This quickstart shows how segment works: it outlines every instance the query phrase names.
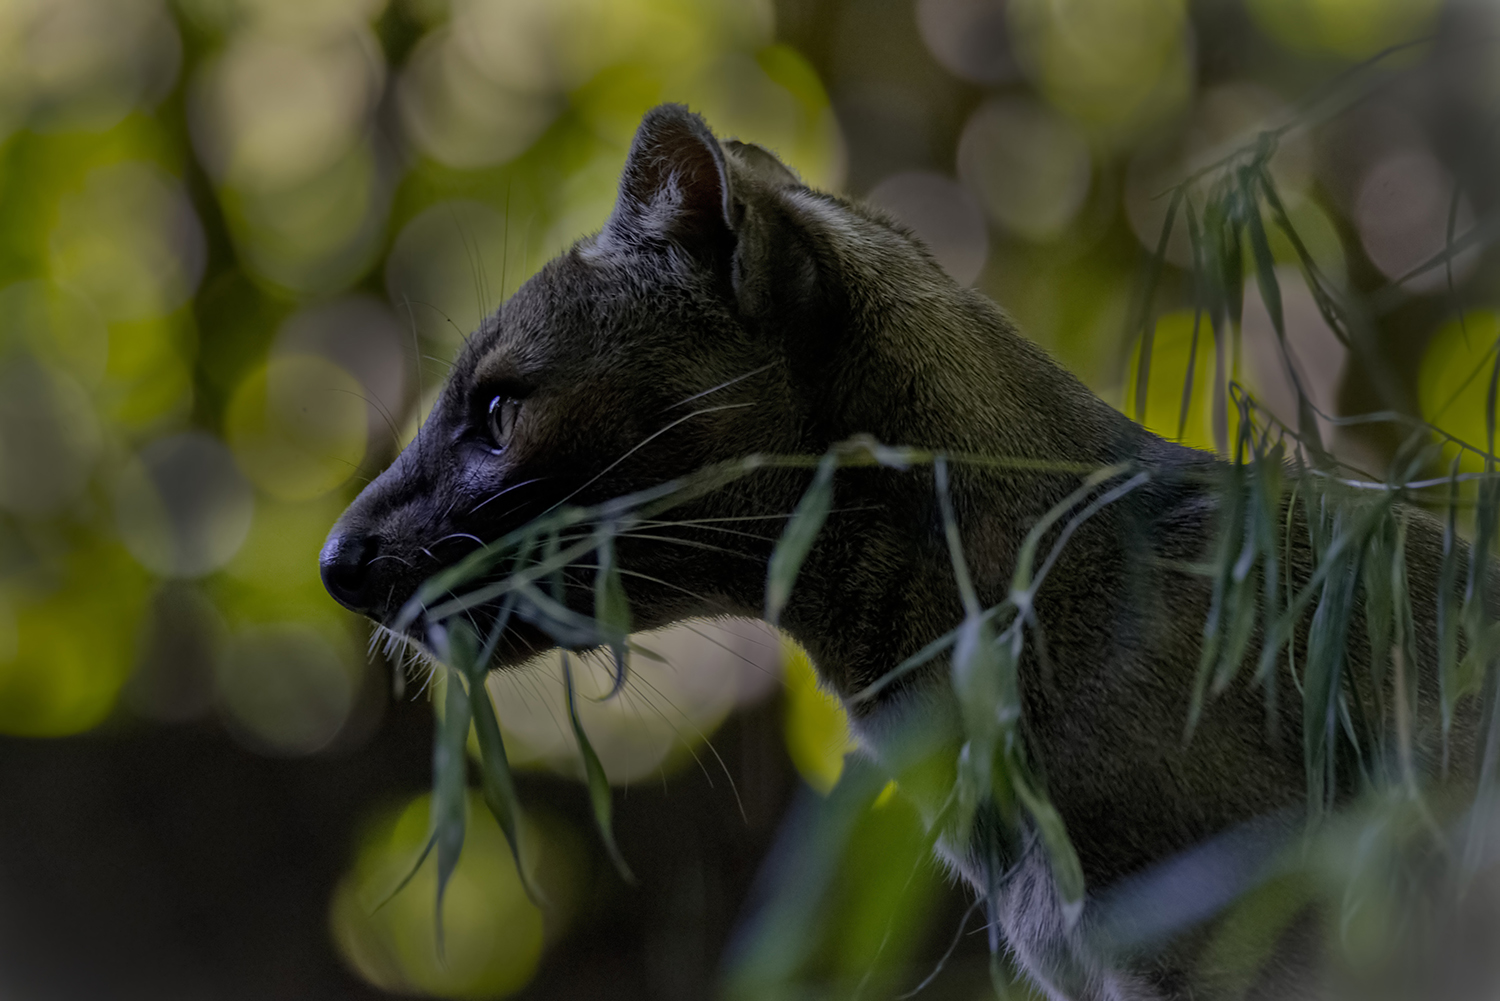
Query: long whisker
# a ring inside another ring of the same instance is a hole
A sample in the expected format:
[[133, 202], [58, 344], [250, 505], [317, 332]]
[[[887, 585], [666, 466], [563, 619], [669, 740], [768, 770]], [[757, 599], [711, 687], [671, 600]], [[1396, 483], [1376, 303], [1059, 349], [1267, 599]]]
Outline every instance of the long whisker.
[[435, 540], [432, 544], [436, 545], [454, 538], [463, 538], [472, 541], [477, 545], [481, 546], [485, 545], [484, 541], [475, 535], [463, 532], [454, 532]]
[[671, 410], [738, 383], [746, 379], [771, 369], [775, 363], [769, 363], [733, 378], [711, 388], [692, 395], [665, 408], [663, 412]]
[[[682, 593], [702, 601], [708, 601], [706, 596], [683, 586], [640, 572], [621, 567], [617, 570], [623, 575], [657, 584]], [[599, 570], [598, 564], [575, 564], [578, 568], [588, 570]]]
[[768, 676], [777, 676], [783, 686], [787, 685], [781, 672], [773, 671], [707, 633], [696, 628], [689, 622], [684, 622], [679, 624], [696, 635], [718, 647], [726, 653], [742, 661], [748, 666]]
[[[732, 775], [722, 757], [706, 734], [668, 697], [638, 673], [633, 673], [629, 680], [647, 687], [659, 697], [681, 717], [714, 756], [724, 774], [733, 794], [743, 821], [748, 824], [748, 818], [739, 791]], [[702, 769], [712, 788], [712, 781], [701, 761], [691, 746], [684, 743]], [[647, 698], [646, 702], [666, 720], [666, 716]]]
[[759, 563], [762, 559], [756, 555], [726, 548], [699, 541], [676, 538], [669, 536], [629, 531], [617, 533], [618, 537], [655, 541], [660, 541], [738, 557]]
[[470, 510], [469, 515], [476, 513], [486, 505], [516, 489], [543, 481], [551, 477], [543, 476], [533, 478], [507, 487], [485, 499]]
[[332, 391], [355, 397], [375, 409], [379, 415], [383, 418], [392, 434], [394, 443], [399, 451], [401, 446], [399, 432], [394, 422], [392, 415], [385, 405], [373, 397], [360, 392], [334, 387]]
[[[691, 526], [698, 527], [703, 531], [710, 531], [754, 540], [767, 543], [775, 543], [775, 538], [718, 526]], [[680, 523], [670, 521], [638, 522], [638, 527], [650, 530], [655, 529], [677, 527]]]
[[754, 406], [754, 403], [727, 404], [695, 410], [673, 421], [650, 435], [632, 447], [583, 484], [547, 509], [546, 514], [565, 504], [618, 466], [633, 454], [659, 437], [683, 423], [697, 416], [729, 409], [740, 409]]

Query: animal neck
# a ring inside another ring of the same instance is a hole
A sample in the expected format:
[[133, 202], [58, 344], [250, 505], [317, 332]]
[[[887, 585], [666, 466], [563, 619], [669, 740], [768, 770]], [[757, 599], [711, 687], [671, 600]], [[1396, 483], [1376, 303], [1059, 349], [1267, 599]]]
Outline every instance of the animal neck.
[[[867, 270], [842, 278], [843, 287], [861, 289], [818, 410], [831, 416], [816, 438], [829, 442], [867, 433], [887, 444], [913, 446], [951, 454], [949, 489], [967, 569], [984, 606], [999, 603], [1008, 591], [1020, 545], [1033, 524], [1080, 485], [1082, 471], [1145, 457], [1155, 439], [1090, 391], [1017, 331], [995, 304], [929, 268], [919, 273], [894, 255], [887, 268], [870, 267], [868, 253], [852, 266]], [[847, 701], [960, 622], [964, 614], [932, 468], [925, 465], [908, 471], [845, 469], [835, 483], [835, 512], [797, 583], [783, 623], [811, 653], [823, 676]], [[946, 658], [938, 658], [896, 690], [928, 690], [921, 680], [941, 674]], [[887, 700], [849, 703], [855, 712], [874, 714]]]

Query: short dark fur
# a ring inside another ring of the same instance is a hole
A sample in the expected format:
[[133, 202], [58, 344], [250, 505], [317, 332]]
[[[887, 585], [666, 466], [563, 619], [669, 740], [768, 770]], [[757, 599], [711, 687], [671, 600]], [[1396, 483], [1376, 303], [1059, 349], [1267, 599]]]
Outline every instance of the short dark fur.
[[[1249, 819], [1300, 807], [1305, 793], [1298, 709], [1286, 708], [1279, 742], [1269, 735], [1261, 691], [1239, 684], [1211, 702], [1190, 747], [1182, 739], [1209, 593], [1207, 579], [1181, 568], [1208, 555], [1213, 527], [1212, 456], [1161, 440], [1109, 407], [1026, 339], [989, 299], [952, 281], [910, 234], [870, 208], [809, 190], [764, 149], [717, 140], [698, 117], [669, 104], [646, 115], [629, 155], [616, 211], [604, 229], [548, 264], [473, 334], [419, 437], [348, 509], [323, 552], [325, 579], [341, 602], [388, 622], [423, 579], [481, 539], [495, 539], [563, 499], [591, 503], [753, 452], [815, 455], [858, 433], [901, 445], [1101, 466], [1128, 459], [1154, 472], [1152, 482], [1082, 526], [1040, 593], [1037, 612], [1048, 660], [1045, 672], [1030, 649], [1022, 673], [1026, 741], [1075, 842], [1091, 893]], [[847, 469], [836, 478], [835, 510], [802, 571], [780, 624], [809, 650], [825, 683], [847, 698], [963, 618], [930, 470]], [[781, 520], [726, 523], [746, 534], [688, 528], [619, 544], [628, 589], [637, 628], [658, 627], [689, 616], [761, 614], [767, 557]], [[1033, 847], [1008, 873], [1000, 923], [1020, 962], [1060, 998], [1189, 997], [1187, 963], [1165, 958], [1118, 970], [1089, 955], [1064, 925], [1045, 856]], [[1005, 599], [1020, 541], [1037, 518], [1079, 485], [1077, 475], [984, 472], [958, 467], [952, 490], [968, 562], [985, 605]], [[938, 666], [851, 710], [876, 755], [894, 718], [924, 712], [946, 727], [956, 715], [945, 671]], [[684, 519], [785, 515], [798, 503], [808, 475], [766, 471], [673, 512]], [[1409, 541], [1419, 624], [1430, 624], [1439, 538], [1428, 521], [1415, 520]], [[496, 395], [522, 398], [513, 438], [498, 454], [487, 444], [485, 407]], [[502, 666], [514, 665], [551, 642], [524, 624], [502, 646]], [[981, 865], [961, 864], [977, 887], [985, 884]], [[1305, 575], [1306, 533], [1292, 533]]]

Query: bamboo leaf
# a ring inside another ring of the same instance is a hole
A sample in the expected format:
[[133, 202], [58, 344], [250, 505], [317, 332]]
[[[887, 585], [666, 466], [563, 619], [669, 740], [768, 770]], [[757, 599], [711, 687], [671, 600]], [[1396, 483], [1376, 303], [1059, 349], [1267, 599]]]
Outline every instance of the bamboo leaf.
[[1032, 774], [1018, 747], [1014, 745], [1007, 756], [1007, 768], [1017, 796], [1034, 822], [1048, 854], [1053, 875], [1063, 899], [1063, 914], [1066, 925], [1071, 928], [1081, 915], [1084, 903], [1085, 883], [1080, 861], [1061, 817], [1050, 799]]
[[1257, 171], [1247, 167], [1241, 172], [1241, 196], [1245, 211], [1245, 224], [1254, 259], [1258, 287], [1277, 339], [1279, 353], [1285, 370], [1297, 396], [1298, 420], [1298, 436], [1315, 464], [1322, 465], [1328, 461], [1316, 419], [1300, 375], [1295, 366], [1287, 340], [1282, 298], [1269, 241], [1259, 212], [1257, 195], [1260, 188]]
[[1395, 649], [1396, 615], [1396, 590], [1393, 570], [1400, 558], [1393, 550], [1392, 542], [1395, 526], [1391, 524], [1371, 534], [1362, 568], [1366, 631], [1370, 654], [1370, 669], [1369, 689], [1375, 704], [1367, 715], [1373, 720], [1381, 759], [1393, 762], [1397, 761], [1386, 726], [1390, 714], [1384, 700], [1388, 685], [1388, 671], [1391, 666]]
[[807, 556], [831, 509], [833, 488], [833, 475], [837, 468], [838, 458], [836, 453], [830, 452], [820, 461], [811, 484], [797, 505], [772, 553], [768, 567], [765, 601], [765, 619], [775, 626], [790, 596], [793, 586]]
[[1236, 555], [1240, 548], [1244, 524], [1243, 509], [1245, 466], [1236, 463], [1224, 470], [1224, 487], [1218, 492], [1223, 505], [1218, 515], [1219, 543], [1213, 566], [1210, 605], [1204, 624], [1199, 663], [1190, 700], [1186, 734], [1190, 737], [1199, 722], [1212, 679], [1220, 673], [1219, 666], [1227, 633], [1226, 614], [1233, 606], [1233, 568]]
[[1330, 290], [1330, 284], [1292, 223], [1289, 215], [1277, 191], [1269, 170], [1261, 170], [1260, 175], [1261, 193], [1272, 213], [1273, 220], [1289, 241], [1298, 257], [1307, 285], [1323, 318], [1331, 330], [1345, 347], [1353, 346], [1349, 331], [1348, 307]]
[[518, 605], [518, 613], [525, 620], [541, 629], [561, 647], [575, 649], [598, 646], [601, 638], [596, 621], [590, 616], [576, 612], [534, 585], [527, 585], [519, 592], [523, 602]]
[[1172, 194], [1156, 249], [1149, 261], [1134, 328], [1140, 331], [1140, 348], [1135, 387], [1136, 411], [1135, 419], [1140, 423], [1145, 424], [1146, 404], [1155, 328], [1151, 324], [1151, 308], [1178, 210], [1186, 195], [1187, 185], [1180, 185]]
[[450, 629], [449, 654], [455, 669], [469, 680], [468, 705], [480, 751], [481, 795], [505, 837], [512, 854], [518, 876], [527, 895], [537, 906], [542, 906], [542, 896], [533, 885], [524, 864], [522, 843], [523, 813], [510, 768], [497, 718], [485, 682], [487, 660], [473, 657], [473, 635], [465, 621], [457, 620]]
[[1194, 291], [1194, 319], [1180, 406], [1176, 437], [1179, 441], [1185, 436], [1188, 417], [1193, 394], [1202, 321], [1205, 309], [1205, 301], [1201, 239], [1196, 211], [1190, 198], [1184, 198], [1184, 204], [1192, 258], [1192, 268]]
[[608, 855], [623, 879], [632, 886], [636, 881], [616, 843], [612, 825], [612, 792], [606, 773], [583, 728], [577, 709], [577, 698], [569, 656], [563, 653], [562, 659], [567, 709], [571, 726], [584, 764], [592, 808], [597, 826]]
[[629, 601], [624, 589], [615, 551], [613, 530], [601, 529], [597, 535], [598, 568], [595, 579], [595, 620], [612, 652], [615, 668], [614, 683], [606, 698], [613, 698], [623, 689], [627, 675], [628, 637], [631, 631], [631, 614]]
[[1340, 512], [1334, 515], [1326, 562], [1329, 566], [1309, 631], [1307, 662], [1304, 673], [1304, 708], [1303, 719], [1304, 759], [1308, 784], [1309, 816], [1315, 819], [1330, 807], [1336, 790], [1335, 776], [1337, 739], [1347, 708], [1343, 693], [1343, 673], [1349, 623], [1352, 615], [1359, 556], [1363, 547], [1363, 539], [1351, 540], [1336, 551], [1331, 540], [1346, 539], [1355, 532]]
[[[469, 701], [464, 691], [462, 675], [449, 666], [445, 669], [443, 711], [436, 730], [433, 753], [433, 778], [432, 823], [437, 852], [436, 937], [439, 956], [444, 953], [443, 901], [447, 887], [462, 852], [467, 816], [467, 787], [465, 747], [470, 721]], [[458, 636], [465, 635], [465, 630], [458, 629]]]

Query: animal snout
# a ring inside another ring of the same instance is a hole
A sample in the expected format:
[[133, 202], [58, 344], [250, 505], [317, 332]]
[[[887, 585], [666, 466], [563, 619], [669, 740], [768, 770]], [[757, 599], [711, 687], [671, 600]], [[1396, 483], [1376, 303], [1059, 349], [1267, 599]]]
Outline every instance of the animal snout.
[[320, 555], [320, 567], [321, 577], [327, 591], [341, 604], [353, 611], [367, 615], [372, 609], [370, 590], [370, 566], [380, 549], [379, 537], [354, 533], [335, 533], [329, 537]]

